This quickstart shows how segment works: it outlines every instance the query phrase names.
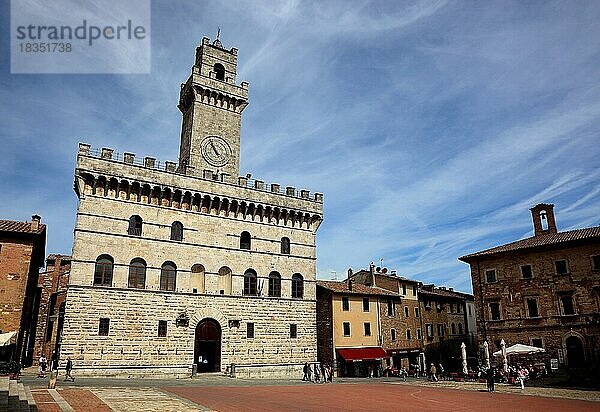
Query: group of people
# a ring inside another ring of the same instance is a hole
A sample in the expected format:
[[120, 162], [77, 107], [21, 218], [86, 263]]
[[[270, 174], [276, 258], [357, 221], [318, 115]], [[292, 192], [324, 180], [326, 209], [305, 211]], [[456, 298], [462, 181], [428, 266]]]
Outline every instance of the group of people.
[[445, 375], [446, 377], [445, 371], [442, 364], [438, 364], [437, 368], [434, 363], [431, 363], [429, 370], [428, 376], [428, 380], [432, 382], [438, 382], [438, 376], [443, 380], [445, 380]]
[[[38, 378], [45, 378], [47, 371], [58, 373], [59, 358], [56, 352], [53, 353], [49, 364], [48, 360], [45, 354], [41, 355], [38, 361]], [[66, 374], [65, 375], [65, 381], [69, 380], [74, 381], [75, 379], [71, 374], [73, 367], [73, 362], [69, 356], [65, 367]]]
[[485, 371], [480, 372], [480, 377], [486, 376], [485, 377], [487, 384], [488, 392], [494, 392], [494, 385], [496, 381], [501, 382], [512, 382], [513, 379], [515, 383], [520, 385], [521, 389], [525, 389], [525, 381], [531, 379], [546, 375], [547, 371], [545, 365], [539, 367], [535, 367], [531, 365], [528, 367], [518, 365], [516, 366], [508, 366], [507, 372], [505, 372], [501, 369], [497, 369], [491, 367]]
[[308, 363], [306, 363], [303, 368], [303, 381], [318, 383], [332, 383], [333, 379], [333, 370], [332, 366], [316, 363], [312, 365]]

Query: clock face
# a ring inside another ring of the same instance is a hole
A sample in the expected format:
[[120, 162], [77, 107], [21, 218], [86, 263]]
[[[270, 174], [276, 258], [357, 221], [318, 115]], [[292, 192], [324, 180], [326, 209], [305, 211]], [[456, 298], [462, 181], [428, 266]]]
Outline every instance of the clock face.
[[201, 142], [201, 153], [204, 159], [211, 165], [217, 167], [225, 166], [230, 161], [231, 155], [231, 148], [225, 140], [217, 136], [208, 136]]

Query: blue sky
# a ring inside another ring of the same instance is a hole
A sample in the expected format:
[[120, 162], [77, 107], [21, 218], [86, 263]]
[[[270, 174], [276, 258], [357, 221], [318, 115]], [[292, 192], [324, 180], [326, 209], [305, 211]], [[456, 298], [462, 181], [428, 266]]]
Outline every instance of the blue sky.
[[0, 165], [0, 219], [28, 220], [36, 212], [48, 226], [47, 252], [70, 254], [77, 199], [72, 189], [77, 141], [165, 160], [177, 160], [181, 119], [177, 106], [179, 84], [188, 77], [196, 46], [205, 35], [213, 38], [219, 25], [224, 46], [239, 48], [238, 80], [250, 82], [250, 105], [245, 109], [242, 130], [241, 174], [325, 193], [325, 219], [317, 235], [318, 278], [329, 279], [334, 271], [343, 279], [348, 268], [360, 269], [375, 261], [408, 277], [471, 292], [469, 269], [456, 257], [532, 235], [530, 207], [541, 202], [554, 203], [559, 230], [600, 225], [600, 3], [596, 1], [540, 2], [390, 1], [152, 1], [151, 74], [111, 75], [10, 75], [8, 1], [1, 3], [0, 82], [0, 145], [3, 161]]

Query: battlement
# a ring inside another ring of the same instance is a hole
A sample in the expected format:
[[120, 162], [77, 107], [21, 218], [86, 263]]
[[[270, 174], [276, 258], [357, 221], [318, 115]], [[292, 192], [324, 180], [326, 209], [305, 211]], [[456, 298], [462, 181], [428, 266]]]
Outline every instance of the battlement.
[[[219, 175], [209, 170], [205, 170], [203, 176], [192, 176], [180, 172], [177, 163], [172, 161], [166, 161], [162, 162], [153, 157], [148, 156], [141, 158], [137, 158], [135, 154], [130, 152], [119, 153], [110, 148], [92, 148], [90, 144], [84, 143], [79, 143], [78, 156], [84, 156], [117, 163], [134, 166], [175, 175], [179, 175], [191, 178], [204, 180], [213, 183], [231, 184], [224, 181], [224, 175]], [[255, 191], [265, 192], [276, 195], [291, 197], [307, 201], [312, 201], [318, 203], [323, 203], [323, 194], [318, 192], [311, 195], [310, 191], [306, 189], [299, 190], [292, 186], [287, 186], [282, 191], [282, 186], [278, 183], [267, 183], [263, 180], [253, 179], [247, 176], [238, 177], [236, 186]]]

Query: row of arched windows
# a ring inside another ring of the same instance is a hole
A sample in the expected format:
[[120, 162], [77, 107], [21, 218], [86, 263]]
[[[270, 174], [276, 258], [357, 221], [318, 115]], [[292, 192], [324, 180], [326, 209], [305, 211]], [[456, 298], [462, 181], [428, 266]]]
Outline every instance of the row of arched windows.
[[[132, 215], [129, 220], [128, 235], [139, 236], [142, 236], [143, 220], [139, 215]], [[182, 223], [178, 221], [174, 221], [171, 226], [170, 240], [178, 241], [182, 241], [184, 228]], [[243, 231], [240, 235], [240, 243], [239, 248], [243, 250], [251, 250], [251, 234], [247, 231]], [[280, 253], [289, 255], [291, 247], [290, 239], [286, 237], [282, 237], [280, 243]]]
[[[93, 285], [98, 286], [111, 286], [114, 266], [114, 260], [110, 255], [102, 254], [96, 259]], [[146, 274], [147, 264], [143, 258], [135, 258], [131, 260], [129, 267], [128, 287], [144, 289], [146, 285]], [[166, 261], [161, 265], [160, 282], [160, 290], [167, 291], [176, 291], [177, 266], [171, 261]], [[256, 296], [263, 294], [263, 281], [259, 285], [257, 272], [250, 267], [244, 274], [243, 295]], [[281, 297], [281, 276], [279, 272], [273, 271], [268, 275], [268, 297]], [[224, 267], [218, 271], [219, 278], [218, 287], [221, 294], [231, 294], [231, 269]], [[304, 292], [304, 283], [302, 274], [297, 273], [292, 276], [291, 291], [292, 298], [302, 299]], [[197, 264], [191, 267], [191, 274], [204, 274], [204, 266]], [[200, 283], [202, 291], [204, 291], [204, 282], [203, 277]]]

